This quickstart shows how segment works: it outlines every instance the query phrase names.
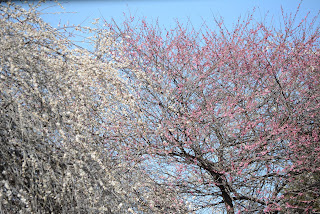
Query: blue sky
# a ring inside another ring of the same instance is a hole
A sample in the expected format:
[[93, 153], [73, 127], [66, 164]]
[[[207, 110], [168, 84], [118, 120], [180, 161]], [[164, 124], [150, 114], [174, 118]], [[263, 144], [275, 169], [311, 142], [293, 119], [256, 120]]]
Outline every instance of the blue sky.
[[[73, 0], [69, 1], [59, 1], [65, 9], [64, 12], [76, 12], [57, 15], [48, 14], [43, 16], [44, 20], [50, 23], [55, 27], [59, 22], [62, 24], [81, 24], [84, 26], [90, 25], [93, 19], [103, 16], [109, 22], [113, 17], [119, 24], [124, 18], [123, 13], [129, 14], [130, 13], [136, 17], [145, 17], [150, 21], [158, 19], [161, 26], [167, 28], [174, 27], [177, 19], [182, 23], [187, 23], [189, 19], [195, 28], [200, 28], [204, 21], [209, 25], [213, 22], [213, 17], [223, 17], [228, 28], [232, 27], [232, 24], [236, 22], [239, 16], [244, 16], [256, 8], [255, 19], [259, 21], [263, 19], [265, 14], [269, 11], [269, 18], [273, 18], [274, 23], [279, 23], [279, 19], [281, 12], [280, 7], [282, 6], [286, 12], [295, 12], [300, 0], [210, 0], [149, 0], [106, 0], [80, 1]], [[320, 0], [304, 0], [300, 9], [299, 17], [304, 17], [309, 10], [312, 15], [316, 15], [320, 9]], [[43, 12], [53, 12], [62, 11], [59, 7], [50, 7]], [[53, 3], [46, 3], [44, 6], [45, 8]]]

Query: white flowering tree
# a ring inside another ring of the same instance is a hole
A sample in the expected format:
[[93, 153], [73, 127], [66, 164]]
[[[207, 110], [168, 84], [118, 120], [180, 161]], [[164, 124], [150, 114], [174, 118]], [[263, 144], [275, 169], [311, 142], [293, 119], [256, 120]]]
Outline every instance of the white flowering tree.
[[128, 93], [130, 89], [117, 71], [128, 64], [126, 59], [116, 63], [112, 54], [113, 50], [121, 51], [121, 47], [107, 31], [80, 27], [75, 30], [94, 36], [86, 40], [94, 53], [77, 46], [69, 39], [63, 29], [56, 29], [41, 20], [36, 6], [30, 6], [28, 10], [11, 3], [0, 5], [0, 201], [0, 213], [143, 213], [186, 212], [184, 205], [174, 192], [157, 184], [143, 169], [142, 164], [130, 162], [119, 136], [124, 134], [119, 132], [119, 128], [126, 127], [121, 117], [129, 117], [127, 112], [134, 104]]

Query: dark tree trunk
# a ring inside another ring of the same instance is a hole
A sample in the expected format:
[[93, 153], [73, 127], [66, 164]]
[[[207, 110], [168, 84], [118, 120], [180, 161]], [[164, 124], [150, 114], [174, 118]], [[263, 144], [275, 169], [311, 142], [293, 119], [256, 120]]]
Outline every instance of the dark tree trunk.
[[221, 177], [220, 177], [216, 180], [221, 184], [217, 185], [220, 190], [222, 194], [223, 200], [226, 207], [227, 211], [228, 214], [234, 214], [233, 200], [232, 199], [229, 192], [226, 189], [225, 185], [223, 185], [223, 181]]
[[213, 165], [210, 161], [202, 159], [203, 158], [198, 158], [199, 162], [200, 162], [200, 166], [207, 170], [212, 176], [217, 184], [215, 185], [220, 189], [223, 199], [224, 203], [226, 207], [227, 211], [228, 214], [234, 214], [234, 211], [233, 200], [230, 194], [230, 189], [228, 184], [223, 174], [220, 173], [215, 170]]

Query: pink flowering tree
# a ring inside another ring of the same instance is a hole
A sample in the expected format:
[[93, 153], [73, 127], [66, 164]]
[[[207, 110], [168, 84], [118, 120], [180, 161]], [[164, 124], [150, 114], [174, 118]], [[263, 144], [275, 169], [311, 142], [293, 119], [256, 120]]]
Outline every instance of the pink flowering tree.
[[305, 212], [319, 211], [320, 186], [319, 182], [320, 160], [319, 128], [320, 92], [320, 61], [318, 17], [296, 20], [298, 9], [296, 14], [282, 14], [283, 20], [279, 28], [270, 26], [266, 23], [253, 21], [252, 15], [238, 22], [232, 30], [226, 29], [221, 20], [215, 20], [215, 30], [205, 27], [198, 31], [177, 22], [176, 28], [169, 30], [162, 30], [157, 23], [151, 25], [144, 20], [138, 22], [131, 16], [121, 25], [114, 23], [108, 26], [122, 43], [125, 50], [116, 54], [119, 62], [129, 58], [128, 64], [122, 69], [120, 74], [127, 85], [132, 105], [127, 109], [130, 113], [119, 122], [123, 126], [111, 125], [110, 129], [117, 131], [128, 159], [143, 166], [159, 185], [166, 186], [181, 195], [185, 201], [191, 201], [191, 208], [195, 210], [204, 209], [221, 210], [228, 213], [257, 212], [273, 213], [300, 210]]

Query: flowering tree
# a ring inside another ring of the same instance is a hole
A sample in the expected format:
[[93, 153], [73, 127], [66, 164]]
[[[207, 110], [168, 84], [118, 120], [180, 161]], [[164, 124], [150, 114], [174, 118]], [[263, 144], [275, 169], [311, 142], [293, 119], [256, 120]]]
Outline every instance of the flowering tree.
[[[130, 114], [123, 119], [119, 137], [125, 146], [129, 160], [145, 164], [147, 171], [158, 183], [174, 190], [187, 201], [191, 201], [193, 209], [206, 209], [211, 208], [216, 212], [220, 209], [228, 213], [243, 212], [266, 212], [319, 211], [320, 185], [319, 181], [320, 161], [319, 127], [320, 93], [320, 71], [319, 30], [316, 17], [309, 22], [308, 15], [301, 21], [296, 20], [297, 13], [287, 15], [283, 12], [283, 23], [277, 28], [264, 23], [252, 21], [252, 15], [237, 23], [232, 31], [225, 28], [222, 21], [216, 20], [217, 30], [211, 30], [207, 27], [198, 32], [180, 24], [171, 30], [163, 30], [156, 24], [149, 24], [143, 19], [139, 25], [133, 17], [129, 17], [121, 26], [115, 23], [109, 25], [112, 35], [123, 42], [125, 50], [115, 54], [119, 62], [129, 58], [127, 66], [122, 68], [121, 76], [127, 83], [133, 104], [129, 108]], [[109, 127], [116, 130], [115, 125]]]
[[11, 3], [0, 5], [0, 154], [0, 213], [132, 213], [141, 212], [145, 213], [186, 212], [185, 205], [173, 191], [156, 183], [141, 167], [126, 160], [125, 152], [121, 147], [117, 130], [111, 129], [109, 124], [119, 125], [127, 111], [125, 107], [130, 107], [131, 103], [127, 101], [130, 94], [117, 70], [127, 65], [129, 61], [123, 57], [120, 63], [115, 61], [112, 52], [115, 48], [120, 55], [122, 47], [115, 41], [111, 33], [100, 29], [79, 27], [74, 30], [92, 35], [92, 37], [85, 39], [94, 53], [77, 46], [69, 38], [65, 28], [56, 29], [41, 20], [36, 6], [32, 5], [27, 10]]
[[172, 30], [163, 30], [157, 25], [150, 25], [143, 20], [139, 26], [131, 16], [122, 27], [114, 23], [105, 30], [98, 25], [94, 28], [76, 27], [75, 32], [91, 35], [85, 39], [87, 49], [75, 45], [69, 38], [65, 28], [56, 29], [41, 21], [35, 5], [26, 10], [13, 4], [0, 5], [0, 181], [0, 212], [46, 213], [187, 213], [195, 210], [210, 209], [229, 213], [276, 212], [320, 212], [320, 206], [320, 153], [319, 135], [320, 75], [319, 27], [315, 25], [317, 17], [309, 22], [307, 17], [297, 23], [296, 14], [283, 15], [283, 24], [278, 28], [253, 22], [251, 16], [237, 24], [231, 32], [223, 27], [223, 21], [216, 20], [217, 30], [213, 31], [207, 27], [198, 32], [179, 24]]

